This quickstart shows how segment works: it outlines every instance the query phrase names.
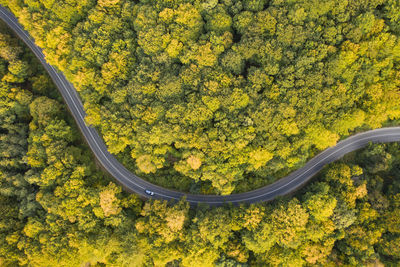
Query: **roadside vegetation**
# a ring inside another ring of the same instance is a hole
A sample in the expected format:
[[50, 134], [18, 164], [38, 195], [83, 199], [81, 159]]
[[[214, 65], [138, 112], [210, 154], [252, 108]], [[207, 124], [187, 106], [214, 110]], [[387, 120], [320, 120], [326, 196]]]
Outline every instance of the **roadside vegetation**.
[[143, 201], [125, 192], [97, 169], [89, 149], [84, 145], [76, 128], [50, 79], [30, 52], [0, 24], [0, 265], [5, 266], [221, 266], [294, 266], [362, 266], [378, 260], [388, 266], [398, 266], [400, 262], [400, 143], [373, 145], [349, 155], [339, 162], [330, 165], [312, 182], [292, 196], [279, 199], [273, 202], [246, 206], [229, 206], [214, 208], [203, 206], [191, 209], [187, 202], [169, 203], [157, 201]]
[[87, 122], [99, 128], [109, 150], [134, 172], [154, 183], [164, 186], [197, 193], [229, 194], [233, 192], [243, 192], [272, 182], [300, 167], [318, 151], [333, 145], [342, 137], [350, 134], [355, 130], [380, 127], [383, 123], [400, 117], [400, 63], [400, 6], [397, 0], [329, 0], [325, 1], [239, 0], [152, 0], [132, 1], [124, 0], [74, 1], [0, 0], [4, 5], [8, 6], [44, 50], [48, 61], [65, 73], [79, 91], [88, 114]]

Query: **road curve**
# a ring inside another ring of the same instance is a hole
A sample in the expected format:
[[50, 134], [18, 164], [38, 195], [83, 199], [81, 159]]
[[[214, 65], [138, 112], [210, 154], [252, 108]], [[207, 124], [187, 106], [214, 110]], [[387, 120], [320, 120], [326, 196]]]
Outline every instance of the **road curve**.
[[153, 199], [178, 200], [184, 197], [191, 204], [205, 203], [214, 206], [221, 205], [225, 203], [252, 203], [264, 201], [269, 201], [279, 196], [285, 195], [294, 191], [306, 183], [326, 165], [342, 157], [343, 155], [361, 148], [371, 142], [375, 143], [394, 142], [400, 141], [400, 127], [390, 127], [373, 130], [354, 135], [337, 143], [338, 144], [323, 151], [306, 163], [305, 166], [293, 172], [287, 176], [270, 185], [251, 191], [244, 193], [225, 196], [213, 195], [202, 195], [188, 194], [181, 192], [164, 188], [150, 183], [142, 179], [129, 171], [117, 161], [115, 157], [109, 153], [104, 142], [98, 133], [96, 129], [87, 125], [84, 120], [86, 114], [79, 96], [72, 84], [68, 82], [64, 75], [47, 63], [41, 49], [35, 45], [33, 38], [26, 32], [18, 22], [17, 18], [4, 7], [0, 5], [0, 17], [27, 45], [33, 52], [47, 71], [59, 90], [85, 139], [99, 162], [113, 177], [129, 191], [147, 198], [150, 196], [145, 193], [145, 190], [150, 190], [154, 192]]

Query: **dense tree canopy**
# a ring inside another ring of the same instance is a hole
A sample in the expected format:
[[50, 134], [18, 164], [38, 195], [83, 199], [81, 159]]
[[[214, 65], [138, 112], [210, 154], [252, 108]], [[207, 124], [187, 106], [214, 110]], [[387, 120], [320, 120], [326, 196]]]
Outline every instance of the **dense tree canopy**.
[[[44, 50], [48, 60], [66, 74], [80, 92], [88, 114], [87, 122], [100, 128], [108, 149], [134, 171], [156, 183], [194, 192], [229, 194], [235, 191], [244, 191], [272, 181], [300, 166], [317, 151], [334, 145], [340, 138], [361, 127], [376, 128], [389, 119], [400, 118], [399, 93], [400, 76], [399, 1], [372, 0], [368, 1], [344, 0], [314, 1], [254, 0], [192, 0], [92, 1], [70, 0], [66, 1], [0, 0], [11, 9]], [[26, 65], [13, 61], [8, 79], [20, 80], [27, 70]]]
[[[75, 266], [84, 260], [92, 264], [107, 256], [95, 248], [101, 245], [106, 246], [113, 243], [114, 228], [135, 217], [141, 202], [134, 196], [122, 195], [121, 188], [113, 184], [108, 185], [103, 175], [97, 170], [86, 147], [79, 144], [77, 130], [66, 119], [60, 100], [49, 98], [56, 93], [55, 87], [51, 84], [50, 79], [33, 59], [31, 54], [25, 52], [18, 42], [6, 32], [2, 23], [0, 29], [0, 210], [0, 257], [5, 263], [25, 265], [46, 266]], [[100, 240], [93, 235], [100, 231], [104, 235]], [[17, 70], [16, 66], [26, 66]]]
[[[360, 152], [355, 152], [340, 162], [328, 166], [317, 179], [294, 195], [268, 203], [245, 206], [227, 206], [215, 208], [200, 206], [191, 209], [184, 199], [176, 203], [153, 201], [142, 202], [133, 195], [126, 194], [97, 169], [87, 147], [82, 144], [74, 124], [68, 117], [53, 85], [34, 59], [0, 24], [0, 260], [0, 264], [6, 266], [241, 266], [360, 266], [379, 261], [391, 266], [399, 266], [400, 226], [400, 148], [398, 143], [383, 145], [372, 145]], [[200, 169], [204, 160], [204, 154], [190, 154], [185, 162], [193, 169]], [[265, 156], [258, 149], [253, 160], [263, 161]], [[13, 64], [26, 66], [23, 72], [14, 72]], [[250, 1], [248, 5], [258, 9], [257, 4]], [[113, 3], [103, 1], [104, 6]]]

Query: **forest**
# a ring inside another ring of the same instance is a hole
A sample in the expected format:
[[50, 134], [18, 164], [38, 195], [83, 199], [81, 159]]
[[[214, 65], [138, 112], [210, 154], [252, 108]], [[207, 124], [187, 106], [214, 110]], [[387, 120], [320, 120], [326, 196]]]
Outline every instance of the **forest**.
[[400, 40], [400, 5], [398, 0], [144, 0], [137, 1], [126, 0], [0, 0], [3, 5], [8, 6], [44, 50], [47, 60], [65, 74], [78, 90], [88, 114], [87, 122], [99, 129], [110, 151], [133, 172], [156, 184], [188, 192], [207, 194], [228, 194], [247, 191], [271, 183], [303, 165], [312, 156], [352, 133], [378, 127], [400, 118]]
[[213, 207], [201, 206], [191, 208], [184, 199], [176, 203], [156, 201], [144, 201], [131, 194], [126, 193], [96, 166], [93, 156], [81, 138], [75, 125], [55, 87], [39, 63], [30, 52], [4, 25], [0, 25], [0, 266], [11, 266], [192, 266], [242, 267], [251, 266], [364, 266], [383, 263], [388, 266], [399, 266], [400, 260], [400, 143], [372, 145], [348, 155], [343, 159], [326, 167], [312, 182], [293, 195], [278, 199], [273, 202], [248, 205]]

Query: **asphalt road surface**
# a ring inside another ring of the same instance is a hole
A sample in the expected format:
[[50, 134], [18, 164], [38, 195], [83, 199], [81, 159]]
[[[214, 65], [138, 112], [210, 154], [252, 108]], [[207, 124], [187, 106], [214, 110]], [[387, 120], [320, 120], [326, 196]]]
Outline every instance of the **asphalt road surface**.
[[[41, 49], [35, 45], [33, 38], [26, 32], [18, 22], [17, 18], [4, 7], [0, 5], [0, 17], [28, 46], [40, 61], [47, 71], [56, 85], [65, 101], [79, 128], [95, 156], [103, 167], [121, 184], [129, 191], [144, 197], [150, 197], [155, 199], [178, 200], [185, 196], [187, 201], [193, 204], [204, 203], [215, 206], [230, 202], [235, 204], [240, 203], [252, 203], [272, 200], [277, 197], [291, 193], [306, 183], [326, 165], [340, 158], [347, 153], [354, 151], [363, 147], [370, 142], [377, 143], [395, 142], [400, 141], [400, 127], [390, 127], [377, 129], [354, 135], [323, 151], [306, 163], [306, 165], [274, 183], [258, 189], [244, 193], [225, 196], [213, 195], [202, 195], [188, 194], [181, 192], [164, 188], [150, 183], [142, 179], [129, 171], [117, 161], [115, 157], [108, 152], [104, 142], [96, 130], [85, 123], [84, 119], [86, 114], [79, 96], [77, 92], [71, 83], [67, 81], [63, 74], [47, 63]], [[146, 194], [145, 189], [154, 192], [153, 197]]]

